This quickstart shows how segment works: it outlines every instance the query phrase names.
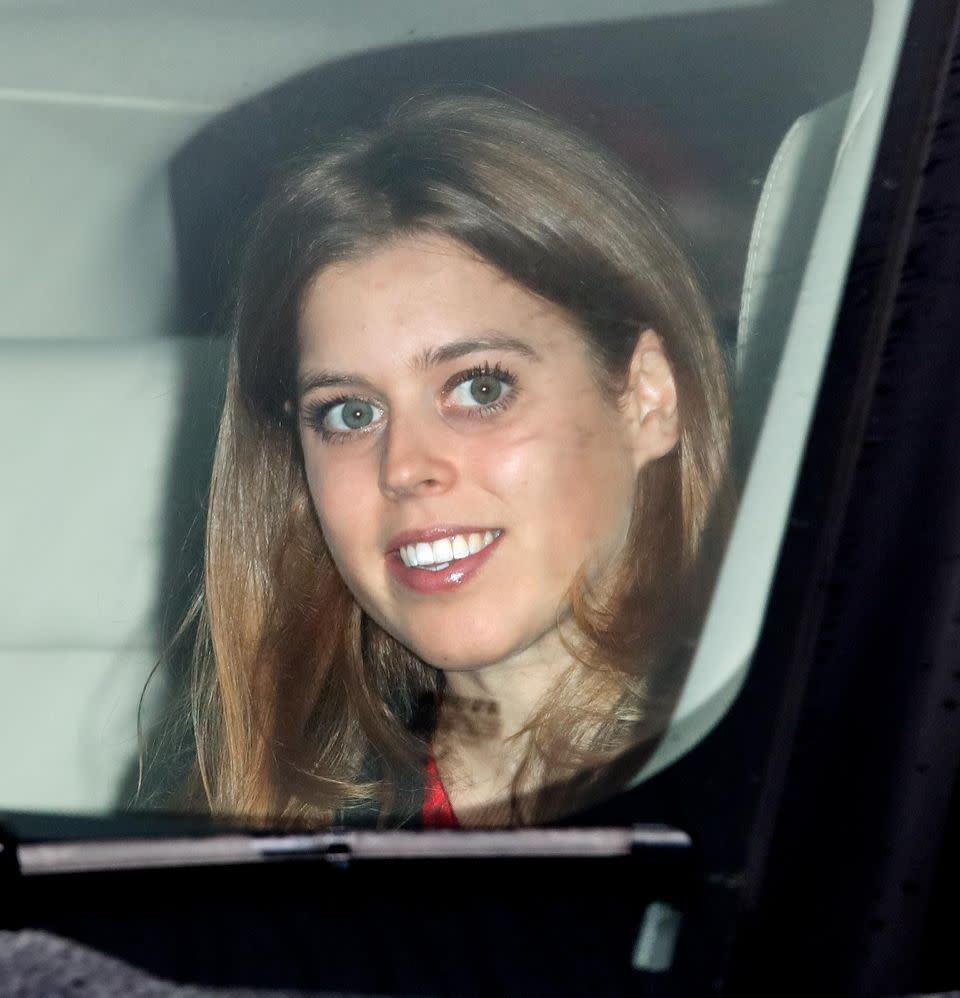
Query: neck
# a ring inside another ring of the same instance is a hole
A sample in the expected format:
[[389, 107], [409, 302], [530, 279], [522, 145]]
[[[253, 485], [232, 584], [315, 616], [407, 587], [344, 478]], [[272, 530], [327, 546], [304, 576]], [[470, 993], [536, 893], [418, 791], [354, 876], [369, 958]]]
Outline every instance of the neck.
[[458, 816], [467, 823], [484, 824], [483, 814], [498, 813], [497, 805], [509, 799], [513, 779], [529, 747], [529, 735], [524, 730], [560, 678], [576, 662], [554, 630], [531, 647], [504, 661], [477, 670], [445, 672], [446, 690], [435, 738], [435, 751], [444, 782]]
[[445, 672], [449, 703], [458, 710], [475, 708], [482, 713], [483, 706], [496, 716], [496, 738], [505, 741], [518, 734], [528, 722], [562, 675], [576, 662], [561, 640], [555, 629], [540, 639], [537, 644], [507, 659], [479, 669]]

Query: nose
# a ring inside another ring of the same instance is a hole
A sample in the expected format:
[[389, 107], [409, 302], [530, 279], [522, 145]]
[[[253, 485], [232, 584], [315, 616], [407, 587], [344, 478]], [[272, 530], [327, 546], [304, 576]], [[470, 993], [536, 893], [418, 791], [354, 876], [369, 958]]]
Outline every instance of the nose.
[[409, 418], [403, 419], [394, 414], [386, 431], [381, 440], [380, 487], [383, 496], [394, 500], [409, 497], [424, 497], [443, 494], [454, 484], [457, 474], [456, 466], [452, 451], [445, 443], [444, 427], [427, 425], [427, 421], [419, 421]]

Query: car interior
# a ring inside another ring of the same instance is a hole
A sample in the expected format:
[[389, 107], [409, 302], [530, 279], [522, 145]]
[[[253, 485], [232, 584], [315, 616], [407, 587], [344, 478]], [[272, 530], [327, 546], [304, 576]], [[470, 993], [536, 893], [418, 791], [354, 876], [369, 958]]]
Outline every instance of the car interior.
[[220, 0], [163, 5], [91, 3], [82, 12], [40, 4], [4, 16], [0, 48], [0, 115], [6, 147], [0, 169], [0, 281], [0, 410], [5, 488], [0, 531], [0, 756], [0, 810], [96, 815], [129, 808], [138, 779], [138, 711], [147, 727], [181, 703], [183, 675], [174, 659], [144, 686], [175, 633], [200, 580], [205, 499], [226, 365], [225, 313], [233, 262], [253, 209], [279, 165], [298, 151], [373, 120], [396, 101], [433, 89], [494, 87], [570, 120], [621, 154], [666, 204], [701, 274], [728, 354], [734, 392], [739, 511], [699, 646], [668, 730], [636, 779], [645, 780], [686, 754], [725, 715], [749, 670], [909, 13], [898, 0], [666, 0], [433, 5], [359, 0], [346, 6], [285, 0], [266, 8]]

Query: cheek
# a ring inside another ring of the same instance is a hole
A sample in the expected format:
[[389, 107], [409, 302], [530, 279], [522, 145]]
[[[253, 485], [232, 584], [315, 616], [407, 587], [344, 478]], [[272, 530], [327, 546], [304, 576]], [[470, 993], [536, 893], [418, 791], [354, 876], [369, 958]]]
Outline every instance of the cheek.
[[310, 454], [305, 456], [306, 475], [309, 493], [325, 540], [334, 558], [342, 568], [345, 553], [362, 549], [364, 534], [369, 532], [372, 521], [368, 508], [369, 485], [363, 462], [344, 460], [322, 460]]
[[507, 441], [492, 455], [487, 455], [482, 464], [488, 488], [506, 501], [527, 543], [543, 545], [546, 562], [555, 570], [574, 561], [577, 567], [592, 554], [623, 539], [631, 511], [635, 481], [630, 454], [616, 424], [609, 420], [575, 416]]

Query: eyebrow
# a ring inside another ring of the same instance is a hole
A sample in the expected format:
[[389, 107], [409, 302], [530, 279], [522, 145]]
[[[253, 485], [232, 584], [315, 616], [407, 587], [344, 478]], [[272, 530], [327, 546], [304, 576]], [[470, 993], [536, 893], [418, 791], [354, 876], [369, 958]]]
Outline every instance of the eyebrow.
[[501, 350], [518, 354], [532, 361], [541, 361], [541, 356], [528, 344], [521, 340], [501, 334], [493, 334], [483, 337], [453, 341], [442, 346], [424, 350], [414, 358], [413, 367], [419, 370], [425, 370], [476, 352], [487, 350]]
[[[537, 363], [542, 360], [541, 355], [524, 341], [500, 334], [492, 334], [488, 336], [453, 341], [438, 347], [427, 348], [412, 359], [411, 367], [415, 370], [426, 370], [477, 352], [489, 350], [498, 350], [515, 353]], [[363, 374], [320, 370], [306, 373], [298, 379], [298, 393], [300, 398], [312, 391], [323, 388], [353, 386], [363, 387], [375, 392], [376, 388]]]

